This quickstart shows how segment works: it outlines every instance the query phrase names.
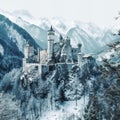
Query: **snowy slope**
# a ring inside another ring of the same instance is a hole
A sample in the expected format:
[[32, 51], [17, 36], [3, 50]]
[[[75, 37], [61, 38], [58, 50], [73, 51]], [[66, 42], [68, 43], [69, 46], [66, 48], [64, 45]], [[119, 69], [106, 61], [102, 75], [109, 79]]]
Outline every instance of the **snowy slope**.
[[42, 47], [40, 48], [47, 48], [47, 34], [46, 30], [43, 29], [32, 23], [27, 22], [20, 17], [18, 17], [15, 22], [17, 24], [27, 31], [35, 40], [38, 45]]
[[8, 72], [12, 69], [18, 67], [16, 68], [21, 67], [22, 63], [23, 53], [23, 47], [26, 41], [28, 41], [35, 46], [36, 49], [38, 46], [38, 45], [32, 37], [23, 29], [17, 25], [15, 24], [6, 17], [0, 14], [0, 80], [2, 76], [3, 75], [7, 72]]
[[4, 40], [9, 39], [16, 44], [21, 52], [23, 52], [23, 44], [26, 42], [24, 41], [29, 41], [30, 43], [35, 45], [35, 47], [38, 46], [35, 42], [33, 38], [31, 37], [29, 33], [28, 33], [23, 29], [17, 25], [15, 24], [6, 17], [0, 14], [0, 29], [1, 27], [0, 32], [1, 33], [0, 36], [1, 39], [6, 39]]

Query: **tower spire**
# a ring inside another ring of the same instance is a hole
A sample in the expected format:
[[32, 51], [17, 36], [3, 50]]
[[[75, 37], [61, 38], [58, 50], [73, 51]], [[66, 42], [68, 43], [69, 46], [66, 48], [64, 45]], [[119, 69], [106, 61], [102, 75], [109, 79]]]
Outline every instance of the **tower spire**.
[[51, 25], [50, 30], [49, 28], [48, 32], [52, 31], [50, 32], [54, 32], [52, 25]]

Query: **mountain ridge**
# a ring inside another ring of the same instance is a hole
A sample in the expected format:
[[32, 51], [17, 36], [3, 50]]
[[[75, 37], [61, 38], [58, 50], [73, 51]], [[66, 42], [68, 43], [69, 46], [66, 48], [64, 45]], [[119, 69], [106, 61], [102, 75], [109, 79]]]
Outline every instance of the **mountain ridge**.
[[[51, 25], [52, 25], [56, 32], [56, 34], [55, 41], [57, 42], [59, 38], [59, 34], [61, 34], [64, 36], [72, 36], [71, 42], [74, 47], [76, 47], [76, 45], [74, 44], [82, 42], [83, 44], [83, 50], [86, 54], [87, 53], [98, 51], [98, 47], [100, 50], [100, 48], [113, 41], [114, 41], [115, 38], [116, 40], [116, 36], [113, 36], [113, 34], [111, 30], [107, 29], [102, 29], [92, 23], [86, 23], [78, 21], [74, 21], [64, 20], [66, 19], [56, 17], [51, 19], [43, 18], [33, 18], [35, 17], [28, 19], [24, 18], [25, 15], [23, 13], [23, 16], [18, 14], [17, 17], [14, 15], [7, 15], [11, 20], [20, 26], [28, 32], [36, 41], [39, 45], [40, 46], [44, 49], [48, 48], [47, 47], [47, 31]], [[74, 31], [78, 31], [77, 30], [80, 32], [81, 30], [84, 31], [85, 34], [83, 35]], [[85, 50], [84, 46], [86, 47], [87, 45], [88, 50]], [[82, 36], [83, 40], [80, 40], [80, 39]], [[73, 36], [71, 35], [75, 33], [75, 35]], [[88, 46], [89, 43], [92, 46]], [[36, 34], [34, 33], [36, 30]], [[86, 41], [88, 42], [84, 42], [84, 40]], [[73, 31], [73, 32], [70, 31], [74, 30]], [[70, 33], [72, 34], [67, 34]], [[93, 43], [94, 45], [91, 44]], [[5, 12], [4, 14], [6, 14]]]

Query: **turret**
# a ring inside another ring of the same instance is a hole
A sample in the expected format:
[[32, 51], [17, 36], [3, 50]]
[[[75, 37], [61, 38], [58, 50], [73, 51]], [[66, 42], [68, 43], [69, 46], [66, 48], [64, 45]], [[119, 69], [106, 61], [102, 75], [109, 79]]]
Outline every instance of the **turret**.
[[54, 43], [55, 32], [52, 27], [52, 25], [49, 31], [48, 29], [48, 52], [47, 50], [48, 54], [48, 63], [50, 60], [51, 62], [53, 57], [54, 51], [53, 52]]
[[81, 53], [81, 49], [82, 45], [81, 43], [78, 43], [78, 53]]
[[70, 39], [67, 35], [66, 42], [67, 43], [65, 44], [70, 45]]
[[61, 47], [62, 46], [64, 41], [63, 37], [60, 33], [59, 39], [59, 43]]
[[28, 58], [32, 56], [33, 54], [34, 56], [34, 48], [35, 47], [31, 46], [27, 41], [24, 49], [24, 52], [25, 58]]

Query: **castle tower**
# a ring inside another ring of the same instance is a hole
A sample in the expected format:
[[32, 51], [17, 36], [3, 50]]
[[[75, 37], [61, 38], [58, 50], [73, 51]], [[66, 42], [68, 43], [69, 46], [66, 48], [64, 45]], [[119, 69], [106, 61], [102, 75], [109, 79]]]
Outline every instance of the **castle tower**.
[[70, 44], [70, 39], [67, 35], [66, 42], [69, 46]]
[[48, 29], [48, 52], [47, 50], [48, 54], [48, 63], [50, 60], [51, 62], [53, 57], [54, 51], [53, 50], [54, 40], [55, 32], [52, 27], [52, 25], [49, 31]]
[[81, 69], [82, 63], [82, 55], [81, 50], [82, 44], [79, 43], [78, 46], [78, 65]]
[[26, 71], [27, 66], [28, 62], [27, 64], [28, 61], [26, 60], [30, 59], [28, 58], [34, 55], [34, 47], [33, 46], [29, 46], [31, 45], [27, 42], [25, 43], [24, 52], [24, 57], [22, 61], [23, 61], [23, 71]]
[[22, 61], [23, 65], [23, 71], [26, 71], [26, 59], [28, 59], [29, 55], [29, 48], [30, 46], [28, 42], [25, 43], [24, 52], [24, 57]]
[[27, 41], [26, 44], [24, 48], [24, 52], [25, 58], [29, 58], [30, 56], [34, 55], [34, 48], [35, 47], [31, 46], [30, 45]]

